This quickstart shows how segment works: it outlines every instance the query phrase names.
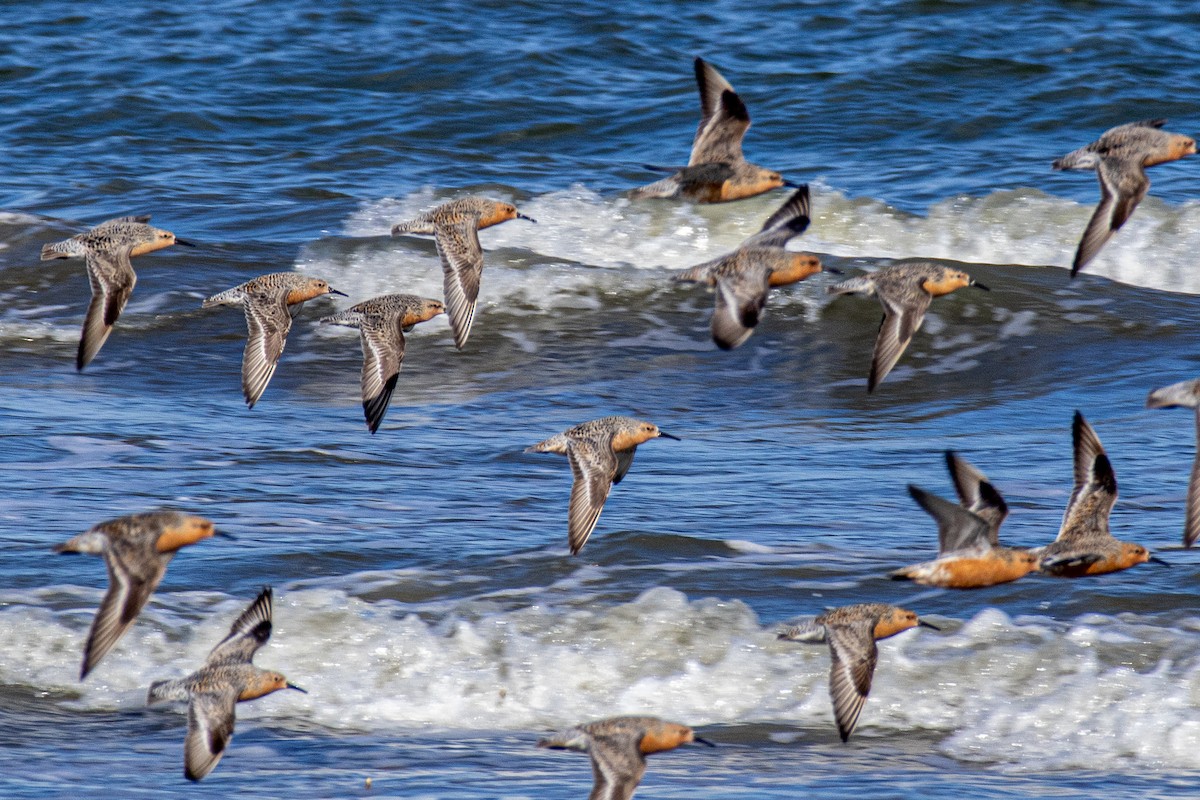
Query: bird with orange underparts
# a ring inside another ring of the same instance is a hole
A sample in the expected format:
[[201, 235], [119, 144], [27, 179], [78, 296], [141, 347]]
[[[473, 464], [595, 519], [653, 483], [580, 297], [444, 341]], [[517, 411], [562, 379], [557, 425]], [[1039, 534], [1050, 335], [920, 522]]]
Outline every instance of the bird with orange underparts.
[[274, 373], [283, 351], [293, 316], [306, 301], [329, 294], [345, 296], [345, 293], [333, 289], [325, 280], [290, 272], [263, 275], [212, 296], [202, 302], [203, 309], [218, 306], [241, 306], [245, 314], [248, 330], [242, 365], [242, 385], [244, 397], [248, 407], [253, 408], [263, 393]]
[[1186, 513], [1183, 540], [1184, 547], [1191, 547], [1200, 536], [1200, 378], [1178, 383], [1152, 391], [1147, 398], [1147, 408], [1172, 408], [1183, 407], [1195, 409], [1197, 428], [1197, 448], [1190, 475], [1186, 504]]
[[1097, 435], [1080, 413], [1076, 410], [1072, 428], [1074, 456], [1074, 488], [1066, 509], [1057, 538], [1041, 550], [1040, 568], [1042, 572], [1059, 577], [1078, 577], [1120, 571], [1148, 561], [1168, 565], [1165, 561], [1153, 556], [1141, 545], [1117, 540], [1109, 531], [1109, 516], [1118, 494], [1115, 473]]
[[537, 221], [519, 212], [512, 204], [475, 196], [469, 196], [444, 203], [412, 220], [396, 224], [391, 231], [393, 236], [404, 234], [432, 234], [442, 263], [445, 304], [457, 348], [462, 350], [468, 339], [474, 318], [484, 264], [482, 247], [478, 237], [478, 230], [515, 219]]
[[989, 288], [976, 281], [963, 271], [927, 262], [919, 262], [884, 267], [870, 274], [849, 279], [827, 287], [827, 292], [834, 295], [853, 294], [875, 295], [883, 307], [884, 313], [875, 346], [868, 382], [868, 392], [873, 392], [893, 368], [921, 326], [933, 298], [947, 294], [961, 288], [971, 286], [984, 290]]
[[[910, 484], [908, 488], [910, 495], [937, 522], [939, 543], [937, 560], [912, 565], [893, 572], [890, 577], [899, 580], [911, 580], [921, 585], [960, 589], [980, 588], [1013, 581], [1038, 569], [1038, 557], [1027, 550], [1002, 547], [992, 542], [990, 536], [992, 529], [987, 520], [969, 510]], [[980, 484], [983, 493], [1003, 507], [1003, 500], [991, 485], [985, 481]]]
[[716, 203], [747, 198], [784, 186], [797, 186], [784, 180], [778, 172], [753, 165], [745, 160], [742, 149], [742, 141], [751, 122], [746, 106], [732, 87], [711, 64], [697, 57], [693, 64], [701, 102], [701, 120], [695, 136], [687, 167], [665, 169], [672, 174], [668, 177], [631, 191], [629, 195], [632, 199], [681, 197], [696, 203]]
[[234, 537], [216, 530], [212, 522], [204, 518], [171, 510], [157, 510], [122, 517], [100, 523], [52, 549], [61, 554], [83, 553], [101, 555], [105, 558], [109, 579], [109, 586], [91, 626], [85, 648], [80, 680], [84, 679], [127, 631], [161, 581], [172, 558], [181, 548], [214, 536]]
[[404, 332], [411, 331], [415, 325], [427, 321], [444, 312], [445, 308], [441, 301], [404, 294], [392, 294], [369, 299], [336, 314], [320, 319], [320, 323], [346, 326], [359, 329], [363, 356], [361, 383], [363, 408], [369, 431], [374, 434], [381, 423], [396, 385], [406, 346]]
[[255, 653], [269, 640], [272, 628], [272, 590], [268, 586], [235, 621], [228, 635], [210, 652], [203, 667], [184, 678], [154, 682], [149, 689], [147, 703], [188, 700], [188, 727], [184, 748], [184, 773], [187, 780], [198, 781], [205, 777], [220, 761], [234, 732], [236, 703], [255, 699], [283, 689], [306, 691], [291, 683], [281, 673], [260, 669], [252, 664]]
[[854, 729], [870, 690], [878, 656], [875, 641], [887, 638], [914, 627], [921, 626], [941, 630], [920, 618], [915, 612], [883, 603], [863, 603], [831, 609], [811, 621], [787, 628], [778, 634], [778, 639], [808, 643], [827, 643], [831, 653], [830, 690], [835, 718], [842, 741], [847, 742]]
[[786, 251], [785, 246], [792, 238], [800, 235], [809, 225], [809, 193], [807, 185], [800, 187], [763, 225], [759, 232], [749, 238], [736, 250], [719, 258], [693, 267], [674, 276], [674, 281], [702, 283], [715, 288], [715, 307], [711, 321], [712, 339], [722, 349], [733, 349], [748, 339], [763, 315], [770, 288], [795, 283], [823, 270], [821, 260], [812, 254]]
[[93, 359], [107, 339], [133, 291], [137, 279], [130, 258], [177, 244], [192, 247], [191, 243], [176, 238], [173, 233], [147, 225], [150, 215], [115, 218], [102, 223], [87, 231], [60, 242], [43, 245], [40, 257], [41, 261], [79, 257], [84, 257], [92, 292], [92, 298], [87, 312], [77, 353], [76, 366], [80, 371]]
[[674, 749], [682, 745], [695, 742], [714, 747], [713, 743], [696, 735], [690, 727], [652, 717], [625, 716], [606, 719], [577, 726], [541, 740], [536, 745], [541, 748], [571, 750], [588, 753], [593, 767], [594, 784], [588, 800], [630, 800], [646, 771], [646, 755]]
[[1109, 129], [1096, 141], [1055, 160], [1052, 164], [1054, 170], [1095, 170], [1100, 184], [1101, 200], [1086, 228], [1074, 258], [1071, 270], [1072, 278], [1089, 262], [1128, 219], [1151, 187], [1144, 170], [1148, 167], [1176, 160], [1197, 152], [1194, 138], [1160, 130], [1167, 120], [1155, 119], [1125, 124]]
[[592, 533], [612, 487], [623, 479], [631, 466], [637, 446], [651, 439], [661, 437], [678, 440], [675, 436], [661, 431], [655, 424], [626, 416], [611, 416], [582, 423], [528, 448], [525, 452], [566, 454], [574, 477], [568, 509], [568, 538], [572, 556], [580, 551]]

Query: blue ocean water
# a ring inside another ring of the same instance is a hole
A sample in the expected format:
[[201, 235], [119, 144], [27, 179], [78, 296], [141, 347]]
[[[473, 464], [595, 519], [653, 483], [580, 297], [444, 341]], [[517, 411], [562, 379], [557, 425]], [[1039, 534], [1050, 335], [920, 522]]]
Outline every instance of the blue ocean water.
[[[8, 6], [0, 33], [0, 145], [6, 156], [0, 175], [0, 527], [0, 796], [38, 799], [117, 790], [126, 797], [172, 797], [202, 791], [251, 797], [578, 797], [591, 785], [585, 758], [532, 747], [545, 731], [615, 713], [652, 713], [697, 726], [721, 746], [653, 756], [640, 796], [852, 797], [1182, 796], [1200, 779], [1200, 622], [1190, 601], [1200, 568], [1178, 545], [1195, 434], [1190, 414], [1143, 409], [1147, 390], [1195, 375], [1200, 213], [1190, 160], [1153, 168], [1151, 196], [1079, 279], [1065, 270], [1099, 193], [1092, 175], [1050, 172], [1049, 162], [1119, 122], [1167, 116], [1169, 130], [1195, 133], [1195, 11], [1141, 2], [614, 3], [570, 8], [538, 1], [375, 8], [331, 4], [215, 2], [203, 7], [47, 2]], [[873, 299], [825, 297], [826, 275], [774, 292], [765, 320], [742, 349], [719, 353], [707, 338], [710, 295], [670, 283], [670, 273], [736, 248], [787, 196], [781, 192], [719, 207], [628, 201], [621, 193], [656, 177], [641, 165], [683, 163], [699, 116], [691, 60], [712, 60], [750, 107], [747, 157], [813, 186], [813, 225], [799, 243], [849, 274], [913, 257], [956, 263], [993, 289], [941, 297], [897, 368], [873, 396], [864, 388], [880, 312]], [[935, 555], [936, 528], [904, 491], [909, 482], [951, 496], [941, 451], [957, 449], [992, 477], [1014, 510], [1002, 533], [1008, 544], [1041, 545], [1054, 537], [1071, 487], [1070, 418], [1077, 408], [1097, 427], [1121, 481], [1112, 529], [1172, 562], [1079, 582], [1036, 577], [974, 593], [929, 590], [887, 580], [888, 571]], [[366, 433], [358, 394], [359, 346], [354, 332], [315, 327], [318, 316], [378, 293], [441, 294], [440, 262], [430, 240], [389, 237], [391, 224], [466, 192], [507, 198], [539, 221], [489, 228], [480, 308], [467, 350], [455, 352], [444, 318], [415, 329], [389, 414], [376, 437]], [[231, 751], [199, 788], [181, 777], [184, 708], [144, 708], [148, 683], [194, 670], [262, 584], [276, 587], [275, 635], [255, 660], [309, 689], [242, 704]], [[99, 559], [55, 557], [49, 548], [102, 520], [162, 505], [199, 512], [237, 536], [182, 551], [136, 625], [84, 684], [76, 681], [83, 641], [107, 580]], [[913, 607], [944, 629], [903, 634], [882, 644], [875, 685], [851, 743], [838, 742], [827, 697], [828, 651], [775, 641], [781, 621], [862, 600]], [[82, 374], [72, 364], [89, 290], [81, 261], [38, 261], [40, 245], [132, 212], [199, 244], [137, 258], [138, 288], [102, 352]], [[579, 557], [566, 551], [567, 463], [522, 449], [577, 422], [613, 413], [642, 415], [683, 439], [646, 443]], [[246, 410], [238, 381], [245, 322], [237, 311], [199, 309], [202, 298], [268, 271], [319, 274], [350, 298], [312, 301], [298, 314], [282, 362], [260, 405]]]

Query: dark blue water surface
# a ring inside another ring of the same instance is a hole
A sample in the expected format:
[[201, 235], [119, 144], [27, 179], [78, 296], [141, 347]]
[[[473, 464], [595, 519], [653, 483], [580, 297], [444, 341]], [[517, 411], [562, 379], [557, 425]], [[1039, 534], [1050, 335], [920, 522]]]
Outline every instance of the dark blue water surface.
[[[1144, 410], [1146, 391], [1197, 375], [1200, 218], [1193, 159], [1154, 168], [1151, 196], [1080, 278], [1065, 270], [1099, 193], [1094, 175], [1051, 172], [1049, 162], [1121, 122], [1167, 116], [1169, 131], [1197, 132], [1200, 19], [1192, 9], [1145, 2], [610, 3], [569, 7], [534, 1], [378, 6], [309, 3], [5, 4], [0, 37], [0, 477], [0, 797], [241, 795], [245, 797], [584, 797], [591, 780], [585, 757], [533, 748], [547, 730], [617, 713], [650, 713], [695, 725], [721, 746], [653, 756], [640, 796], [988, 798], [1189, 795], [1200, 777], [1200, 620], [1193, 609], [1198, 559], [1178, 548], [1195, 433], [1191, 413]], [[872, 298], [826, 298], [827, 275], [774, 292], [766, 319], [741, 349], [720, 353], [707, 338], [711, 296], [669, 282], [670, 273], [736, 248], [787, 197], [781, 192], [722, 206], [626, 200], [624, 191], [655, 178], [642, 164], [684, 164], [697, 121], [693, 57], [710, 59], [739, 92], [752, 114], [746, 157], [813, 186], [813, 224], [800, 243], [848, 274], [914, 257], [957, 265], [993, 289], [940, 297], [893, 374], [870, 396], [864, 386], [881, 310]], [[1038, 577], [967, 594], [889, 581], [890, 570], [935, 556], [936, 526], [907, 496], [909, 482], [951, 496], [941, 454], [952, 447], [988, 473], [1013, 509], [1003, 539], [1031, 547], [1053, 539], [1071, 488], [1070, 423], [1077, 408], [1095, 425], [1121, 481], [1112, 530], [1172, 562], [1078, 582]], [[441, 265], [431, 240], [388, 235], [392, 224], [468, 192], [511, 200], [539, 223], [511, 222], [481, 234], [487, 266], [471, 341], [458, 353], [443, 317], [414, 330], [389, 415], [373, 437], [361, 417], [357, 335], [313, 324], [336, 309], [386, 291], [441, 296]], [[307, 687], [239, 705], [239, 731], [219, 768], [197, 789], [181, 777], [184, 707], [146, 709], [146, 686], [196, 668], [263, 584], [276, 587], [274, 636], [255, 661]], [[166, 504], [204, 515], [235, 536], [182, 550], [136, 625], [84, 684], [76, 681], [83, 640], [107, 581], [99, 558], [54, 556], [49, 548], [103, 520]], [[851, 743], [838, 742], [827, 698], [828, 650], [775, 641], [781, 621], [862, 600], [901, 603], [940, 625], [881, 643], [875, 685]], [[138, 287], [103, 351], [82, 374], [72, 367], [89, 288], [81, 260], [39, 261], [39, 249], [111, 217], [137, 213], [197, 244], [137, 258]], [[567, 462], [523, 448], [581, 421], [618, 412], [648, 418], [683, 440], [646, 443], [579, 557], [566, 550]], [[200, 310], [203, 298], [268, 271], [319, 275], [350, 297], [311, 301], [297, 316], [279, 369], [258, 406], [247, 411], [238, 383], [245, 325], [239, 310]]]

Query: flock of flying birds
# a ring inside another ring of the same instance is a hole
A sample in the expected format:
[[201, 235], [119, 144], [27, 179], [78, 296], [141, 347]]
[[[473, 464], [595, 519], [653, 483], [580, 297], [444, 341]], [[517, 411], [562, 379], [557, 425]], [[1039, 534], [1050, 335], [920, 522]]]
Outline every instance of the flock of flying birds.
[[[629, 194], [633, 198], [680, 198], [699, 203], [730, 202], [789, 185], [796, 191], [736, 251], [678, 273], [673, 279], [713, 288], [712, 339], [722, 350], [741, 346], [761, 320], [770, 288], [797, 282], [824, 270], [818, 256], [785, 249], [811, 223], [809, 190], [745, 160], [740, 143], [751, 122], [745, 104], [713, 66], [695, 59], [702, 114], [688, 164]], [[1056, 540], [1038, 549], [1001, 547], [998, 534], [1008, 506], [984, 474], [952, 451], [945, 456], [960, 503], [956, 504], [911, 485], [910, 494], [938, 523], [938, 558], [897, 570], [892, 577], [938, 587], [970, 589], [1012, 581], [1035, 571], [1062, 577], [1097, 575], [1157, 560], [1141, 545], [1119, 541], [1109, 531], [1108, 516], [1118, 494], [1114, 471], [1096, 433], [1077, 411], [1073, 422], [1074, 488]], [[446, 312], [458, 350], [466, 346], [474, 319], [484, 263], [478, 230], [524, 216], [512, 204], [473, 196], [453, 200], [392, 228], [392, 234], [433, 234], [444, 272], [444, 301], [397, 293], [365, 300], [319, 322], [359, 328], [363, 353], [362, 400], [368, 430], [377, 431], [396, 385], [405, 350], [404, 331]], [[161, 509], [103, 522], [57, 547], [56, 552], [102, 554], [111, 583], [89, 630], [80, 679], [84, 680], [131, 626], [180, 548], [222, 534], [204, 517]], [[271, 635], [272, 591], [266, 587], [240, 616], [200, 669], [183, 679], [154, 682], [148, 701], [189, 701], [184, 776], [199, 781], [216, 766], [233, 734], [236, 703], [284, 689], [302, 690], [279, 673], [254, 667], [252, 657]], [[1053, 163], [1053, 168], [1096, 170], [1102, 198], [1078, 245], [1071, 275], [1083, 268], [1129, 217], [1150, 186], [1143, 168], [1196, 153], [1194, 139], [1162, 131], [1163, 119], [1121, 125]], [[81, 370], [98, 354], [137, 282], [130, 258], [184, 242], [140, 216], [113, 219], [61, 242], [44, 245], [41, 259], [84, 257], [92, 289], [75, 365]], [[830, 691], [840, 738], [848, 741], [868, 695], [877, 659], [876, 641], [926, 623], [914, 611], [868, 602], [839, 608], [778, 634], [782, 640], [827, 643], [831, 653]], [[669, 435], [645, 420], [614, 416], [588, 421], [533, 446], [528, 451], [566, 455], [574, 477], [568, 508], [568, 540], [572, 554], [578, 554], [594, 530], [610, 490], [628, 473], [638, 444]], [[932, 299], [968, 286], [987, 289], [962, 271], [928, 262], [889, 266], [828, 286], [828, 293], [876, 295], [884, 310], [868, 378], [868, 392], [884, 380], [921, 326]], [[203, 307], [242, 306], [249, 331], [242, 364], [242, 390], [249, 407], [259, 401], [276, 368], [296, 311], [306, 301], [338, 292], [322, 279], [291, 272], [264, 275], [205, 299]], [[630, 798], [645, 770], [645, 756], [695, 741], [711, 745], [685, 726], [649, 717], [618, 717], [577, 726], [538, 743], [542, 747], [586, 751], [591, 757], [595, 779], [591, 800]], [[1149, 407], [1195, 407], [1200, 425], [1200, 379], [1153, 391]], [[1189, 486], [1184, 542], [1189, 547], [1200, 535], [1200, 455]]]

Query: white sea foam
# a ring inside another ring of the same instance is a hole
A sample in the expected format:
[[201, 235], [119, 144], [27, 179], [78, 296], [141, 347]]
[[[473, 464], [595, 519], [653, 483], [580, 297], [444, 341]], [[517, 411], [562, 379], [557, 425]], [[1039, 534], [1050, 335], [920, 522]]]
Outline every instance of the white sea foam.
[[[412, 614], [387, 601], [367, 602], [330, 587], [277, 591], [274, 636], [256, 658], [260, 666], [280, 669], [310, 694], [284, 693], [238, 707], [240, 717], [268, 716], [275, 724], [316, 723], [333, 730], [469, 729], [539, 730], [618, 713], [656, 713], [698, 725], [767, 722], [802, 727], [805, 737], [835, 737], [827, 688], [828, 648], [779, 641], [747, 605], [737, 600], [690, 599], [669, 588], [652, 589], [631, 603], [607, 607], [533, 605], [517, 610], [490, 613], [443, 607], [436, 619]], [[1065, 623], [1037, 617], [1014, 618], [988, 608], [941, 634], [919, 628], [880, 643], [879, 667], [857, 736], [893, 735], [913, 730], [944, 734], [941, 750], [956, 758], [1024, 769], [1083, 768], [1115, 760], [1187, 768], [1200, 767], [1200, 636], [1195, 619], [1170, 627], [1093, 614]], [[75, 681], [86, 628], [100, 592], [57, 587], [19, 598], [8, 596], [0, 620], [7, 653], [0, 665], [0, 683], [28, 685], [73, 697], [66, 703], [86, 709], [138, 707], [151, 680], [179, 676], [197, 667], [247, 601], [208, 593], [179, 593], [156, 597], [129, 634], [83, 685]]]
[[[582, 293], [614, 291], [629, 286], [631, 268], [645, 275], [634, 283], [638, 289], [662, 283], [667, 271], [682, 269], [731, 251], [753, 233], [786, 196], [781, 192], [738, 203], [713, 206], [629, 201], [620, 197], [604, 197], [580, 185], [521, 201], [521, 210], [538, 219], [538, 225], [515, 221], [483, 231], [481, 241], [488, 254], [484, 294], [541, 308], [568, 303]], [[813, 226], [790, 247], [851, 259], [937, 258], [971, 263], [1068, 266], [1093, 208], [1031, 189], [998, 192], [982, 197], [957, 196], [934, 204], [925, 215], [911, 215], [869, 198], [850, 198], [826, 186], [813, 187]], [[1172, 206], [1150, 197], [1085, 271], [1130, 284], [1185, 293], [1200, 293], [1200, 272], [1194, 269], [1194, 254], [1200, 247], [1200, 202]], [[412, 283], [434, 296], [440, 288], [440, 265], [431, 246], [424, 256], [414, 256], [409, 243], [346, 266], [370, 286], [377, 275]], [[349, 236], [386, 236], [394, 222], [410, 217], [444, 200], [427, 188], [405, 197], [365, 203], [343, 226]], [[781, 303], [806, 294], [796, 291], [781, 293]], [[535, 254], [535, 265], [521, 253]]]

